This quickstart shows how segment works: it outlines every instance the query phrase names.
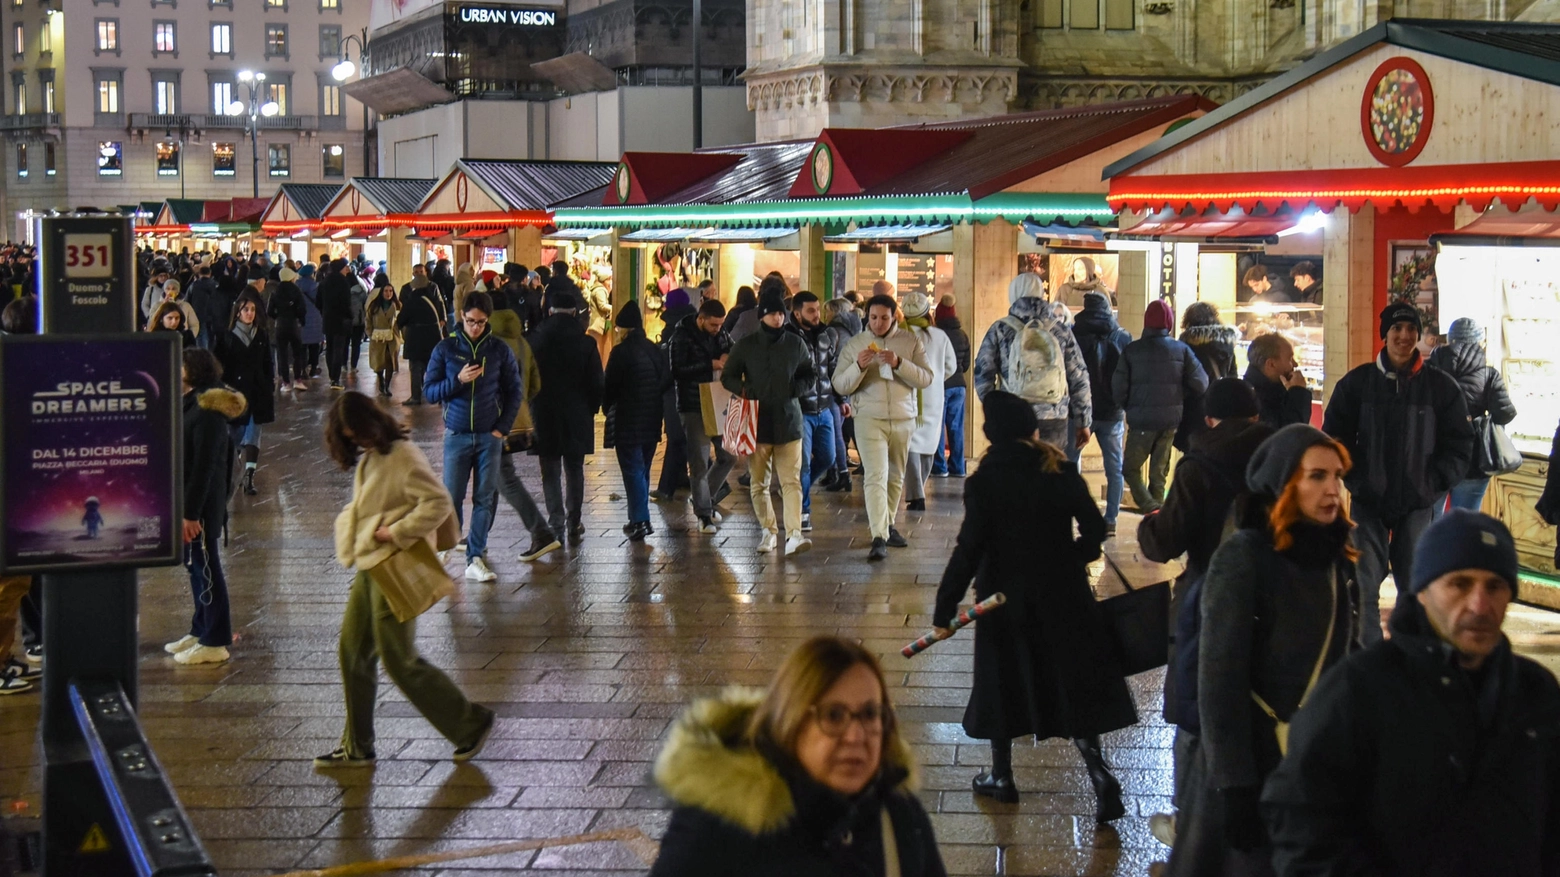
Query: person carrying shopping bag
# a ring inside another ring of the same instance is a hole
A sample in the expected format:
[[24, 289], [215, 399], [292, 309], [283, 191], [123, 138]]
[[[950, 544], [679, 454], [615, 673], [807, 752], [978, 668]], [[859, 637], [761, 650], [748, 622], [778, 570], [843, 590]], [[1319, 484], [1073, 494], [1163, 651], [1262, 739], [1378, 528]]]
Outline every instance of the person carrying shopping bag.
[[344, 567], [356, 569], [342, 624], [339, 653], [346, 704], [346, 723], [340, 747], [313, 760], [318, 768], [369, 767], [375, 762], [373, 720], [379, 663], [383, 663], [387, 675], [427, 720], [456, 747], [452, 756], [455, 761], [468, 761], [481, 750], [495, 724], [495, 712], [470, 700], [444, 673], [419, 656], [415, 646], [415, 618], [452, 590], [450, 579], [437, 560], [431, 540], [453, 543], [458, 532], [451, 498], [422, 451], [407, 439], [407, 429], [364, 394], [352, 392], [339, 396], [329, 411], [325, 439], [330, 456], [344, 470], [356, 469], [352, 499], [335, 521], [336, 556]]

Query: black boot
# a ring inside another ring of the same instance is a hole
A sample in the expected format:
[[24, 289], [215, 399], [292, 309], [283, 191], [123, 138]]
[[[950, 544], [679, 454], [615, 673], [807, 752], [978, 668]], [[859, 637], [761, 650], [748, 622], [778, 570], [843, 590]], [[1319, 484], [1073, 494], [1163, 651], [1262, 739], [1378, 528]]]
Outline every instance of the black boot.
[[991, 798], [1001, 803], [1016, 804], [1019, 800], [1019, 793], [1012, 777], [1011, 760], [1011, 739], [997, 739], [991, 741], [993, 766], [989, 772], [978, 775], [972, 782], [972, 788], [975, 794]]
[[254, 496], [258, 494], [254, 482], [255, 469], [250, 468], [246, 468], [243, 483], [243, 491], [246, 496]]
[[1105, 761], [1098, 736], [1075, 738], [1073, 742], [1083, 756], [1096, 796], [1097, 803], [1096, 820], [1099, 824], [1109, 823], [1125, 815], [1125, 809], [1121, 796], [1121, 784], [1111, 773]]

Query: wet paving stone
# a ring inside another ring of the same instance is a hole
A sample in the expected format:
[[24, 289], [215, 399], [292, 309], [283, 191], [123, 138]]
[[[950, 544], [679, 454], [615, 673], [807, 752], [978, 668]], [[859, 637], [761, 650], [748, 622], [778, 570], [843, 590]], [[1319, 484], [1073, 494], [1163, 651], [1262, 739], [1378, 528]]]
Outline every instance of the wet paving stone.
[[[858, 638], [881, 657], [922, 775], [922, 789], [951, 875], [1140, 875], [1167, 853], [1147, 832], [1146, 816], [1169, 805], [1172, 731], [1160, 721], [1162, 671], [1132, 679], [1141, 725], [1104, 738], [1127, 795], [1129, 816], [1104, 829], [1093, 824], [1093, 792], [1074, 748], [1063, 740], [1014, 745], [1013, 758], [1022, 800], [1006, 806], [974, 797], [969, 780], [988, 765], [985, 742], [968, 739], [959, 725], [970, 680], [972, 639], [960, 636], [908, 661], [897, 650], [929, 626], [935, 591], [960, 521], [962, 480], [932, 479], [928, 512], [902, 514], [900, 526], [913, 545], [869, 566], [862, 493], [814, 495], [814, 551], [794, 559], [754, 554], [758, 535], [745, 490], [726, 500], [727, 524], [716, 537], [699, 536], [685, 501], [651, 504], [655, 535], [641, 546], [626, 542], [620, 531], [627, 509], [612, 456], [599, 454], [587, 462], [586, 542], [526, 566], [516, 556], [530, 542], [513, 511], [501, 502], [489, 548], [496, 584], [457, 583], [457, 593], [417, 621], [418, 648], [500, 718], [484, 753], [468, 765], [450, 761], [451, 747], [385, 679], [378, 694], [376, 769], [322, 774], [309, 761], [336, 746], [344, 722], [335, 642], [351, 575], [334, 564], [331, 521], [350, 493], [351, 479], [326, 459], [319, 438], [329, 391], [320, 386], [278, 398], [278, 422], [266, 429], [256, 498], [236, 497], [226, 553], [237, 637], [230, 665], [180, 668], [160, 648], [181, 635], [189, 612], [187, 581], [180, 570], [149, 570], [141, 575], [141, 718], [222, 874], [245, 877], [397, 857], [483, 849], [505, 842], [632, 828], [656, 839], [665, 830], [668, 804], [650, 780], [651, 764], [673, 719], [688, 700], [736, 684], [762, 686], [790, 648], [820, 631]], [[408, 866], [387, 873], [465, 877], [530, 871], [623, 877], [645, 873], [646, 861], [627, 844], [609, 841]], [[36, 695], [0, 701], [0, 805], [19, 798], [39, 807], [41, 777]], [[435, 408], [394, 408], [413, 424], [413, 437], [438, 467], [440, 426]], [[1151, 581], [1163, 571], [1137, 558], [1131, 538], [1137, 518], [1124, 514], [1114, 556], [1127, 575]], [[536, 460], [520, 458], [521, 475], [540, 499]], [[1535, 634], [1518, 646], [1553, 653], [1555, 638]], [[1530, 619], [1535, 631], [1560, 629], [1552, 614]]]

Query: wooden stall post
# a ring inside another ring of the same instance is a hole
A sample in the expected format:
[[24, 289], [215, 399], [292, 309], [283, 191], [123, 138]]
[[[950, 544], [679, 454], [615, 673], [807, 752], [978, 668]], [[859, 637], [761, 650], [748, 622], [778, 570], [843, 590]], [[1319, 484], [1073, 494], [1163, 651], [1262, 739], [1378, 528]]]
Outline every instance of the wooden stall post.
[[1334, 211], [1325, 231], [1323, 259], [1325, 268], [1331, 280], [1323, 311], [1323, 327], [1325, 371], [1323, 389], [1324, 404], [1329, 398], [1335, 384], [1349, 369], [1371, 359], [1379, 344], [1373, 289], [1374, 275], [1375, 208], [1367, 204], [1354, 214], [1341, 207]]
[[541, 263], [541, 229], [533, 225], [510, 227], [508, 234], [508, 260], [533, 269]]
[[969, 337], [972, 351], [972, 369], [967, 375], [966, 455], [972, 458], [979, 456], [987, 446], [981, 427], [983, 423], [982, 410], [973, 390], [973, 360], [989, 327], [1008, 313], [1007, 288], [1018, 270], [1018, 229], [1014, 224], [999, 218], [985, 224], [960, 223], [954, 226], [954, 291], [958, 313]]
[[822, 299], [829, 282], [829, 276], [832, 271], [832, 262], [824, 247], [822, 226], [817, 224], [804, 224], [798, 229], [800, 262], [800, 288], [812, 291]]

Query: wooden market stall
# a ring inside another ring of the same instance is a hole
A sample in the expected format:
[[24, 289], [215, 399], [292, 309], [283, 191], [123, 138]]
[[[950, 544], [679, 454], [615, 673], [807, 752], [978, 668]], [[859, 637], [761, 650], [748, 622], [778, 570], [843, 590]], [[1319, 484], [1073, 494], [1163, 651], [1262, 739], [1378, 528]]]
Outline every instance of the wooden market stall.
[[314, 262], [326, 251], [328, 240], [322, 218], [324, 208], [342, 187], [336, 184], [311, 184], [285, 183], [280, 186], [277, 193], [266, 206], [261, 216], [260, 225], [262, 234], [276, 243], [276, 247], [290, 258], [301, 261]]
[[327, 247], [341, 247], [343, 255], [354, 245], [371, 261], [385, 260], [387, 272], [398, 285], [410, 281], [410, 266], [420, 259], [409, 236], [416, 219], [416, 210], [437, 181], [432, 179], [368, 177], [354, 177], [338, 190], [321, 211], [321, 219], [328, 238]]
[[[1349, 368], [1369, 361], [1380, 348], [1377, 315], [1390, 298], [1413, 302], [1425, 316], [1428, 348], [1456, 317], [1475, 316], [1489, 333], [1489, 362], [1503, 371], [1519, 413], [1511, 434], [1529, 460], [1518, 473], [1493, 482], [1484, 509], [1504, 519], [1515, 533], [1524, 566], [1553, 576], [1554, 532], [1533, 513], [1560, 407], [1551, 390], [1560, 371], [1549, 321], [1560, 316], [1560, 283], [1540, 249], [1511, 247], [1513, 225], [1548, 234], [1560, 194], [1560, 57], [1560, 25], [1395, 19], [1378, 25], [1109, 167], [1111, 205], [1122, 210], [1121, 235], [1171, 255], [1174, 274], [1164, 291], [1183, 303], [1203, 296], [1236, 301], [1235, 316], [1249, 335], [1275, 329], [1293, 334], [1320, 373], [1317, 390], [1324, 395]], [[1547, 579], [1544, 587], [1524, 588], [1524, 598], [1560, 608], [1560, 583]], [[1296, 261], [1311, 262], [1321, 289], [1287, 284]], [[1231, 237], [1250, 245], [1242, 258], [1229, 258]], [[1259, 292], [1268, 302], [1248, 304]], [[1295, 307], [1319, 302], [1309, 313]]]

